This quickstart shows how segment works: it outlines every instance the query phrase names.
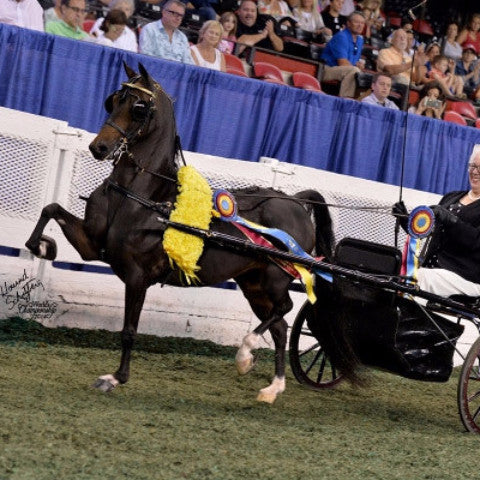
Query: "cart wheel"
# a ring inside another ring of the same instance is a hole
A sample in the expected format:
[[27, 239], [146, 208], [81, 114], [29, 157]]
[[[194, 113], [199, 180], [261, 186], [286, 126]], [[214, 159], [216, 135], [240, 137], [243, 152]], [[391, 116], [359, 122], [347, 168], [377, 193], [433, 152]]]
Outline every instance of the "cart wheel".
[[297, 315], [291, 330], [290, 339], [289, 355], [291, 368], [294, 375], [298, 381], [314, 390], [321, 390], [333, 387], [343, 380], [343, 378], [330, 363], [328, 358], [317, 339], [313, 335], [308, 325], [307, 321], [312, 314], [312, 305], [307, 301], [302, 307]]
[[458, 393], [457, 398], [460, 416], [463, 424], [468, 431], [474, 433], [480, 433], [480, 338], [478, 338], [471, 347], [467, 355], [464, 363], [462, 367], [458, 387]]

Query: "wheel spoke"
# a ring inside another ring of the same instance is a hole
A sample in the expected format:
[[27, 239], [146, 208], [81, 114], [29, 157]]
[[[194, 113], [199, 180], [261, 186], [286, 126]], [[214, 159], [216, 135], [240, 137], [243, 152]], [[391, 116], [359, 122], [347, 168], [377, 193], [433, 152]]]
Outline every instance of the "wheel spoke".
[[313, 333], [308, 329], [302, 329], [301, 334], [303, 336], [305, 336], [314, 337]]
[[317, 342], [310, 347], [304, 350], [301, 351], [303, 352], [299, 352], [299, 357], [301, 357], [305, 355], [318, 348], [319, 347], [319, 343]]
[[317, 378], [317, 383], [321, 383], [322, 377], [323, 379], [323, 375], [325, 368], [327, 359], [325, 355], [323, 355], [319, 370], [319, 372]]
[[471, 395], [467, 398], [468, 402], [470, 402], [474, 400], [480, 396], [480, 391], [477, 391], [477, 392]]
[[312, 361], [305, 370], [305, 372], [308, 376], [308, 374], [314, 365], [315, 365], [319, 358], [322, 353], [322, 352], [320, 349], [316, 354], [313, 360]]
[[472, 417], [472, 418], [475, 422], [476, 424], [476, 419], [480, 412], [480, 407], [478, 407]]

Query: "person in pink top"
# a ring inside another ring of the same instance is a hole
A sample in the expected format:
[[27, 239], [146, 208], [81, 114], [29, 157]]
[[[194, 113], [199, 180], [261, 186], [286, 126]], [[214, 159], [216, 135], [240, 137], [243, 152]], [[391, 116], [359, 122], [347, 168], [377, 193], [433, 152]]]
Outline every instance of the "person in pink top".
[[429, 79], [433, 81], [437, 81], [441, 88], [444, 95], [454, 95], [460, 98], [464, 97], [463, 90], [464, 83], [461, 77], [454, 74], [455, 68], [455, 61], [443, 55], [436, 55], [432, 61], [432, 67], [428, 75]]
[[3, 23], [44, 32], [43, 10], [37, 0], [0, 0], [0, 23]]
[[236, 36], [237, 23], [237, 19], [236, 15], [232, 12], [224, 12], [220, 17], [219, 21], [223, 28], [222, 38], [217, 48], [223, 53], [232, 54], [235, 48]]
[[475, 13], [477, 14], [473, 14], [467, 27], [462, 30], [458, 36], [457, 41], [462, 47], [466, 44], [473, 44], [477, 52], [480, 52], [480, 13]]

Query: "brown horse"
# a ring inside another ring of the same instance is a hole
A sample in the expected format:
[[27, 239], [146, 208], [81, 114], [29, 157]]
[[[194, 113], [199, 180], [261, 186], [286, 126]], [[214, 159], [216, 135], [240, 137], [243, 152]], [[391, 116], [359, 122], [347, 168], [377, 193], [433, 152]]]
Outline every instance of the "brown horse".
[[[125, 65], [128, 80], [121, 89], [110, 96], [105, 104], [110, 116], [90, 145], [93, 156], [98, 160], [113, 159], [113, 169], [110, 176], [88, 197], [84, 220], [77, 218], [57, 204], [50, 204], [43, 209], [39, 220], [26, 245], [36, 256], [52, 260], [56, 254], [56, 242], [42, 233], [51, 218], [57, 222], [68, 240], [86, 261], [101, 260], [109, 264], [115, 273], [125, 284], [125, 305], [120, 366], [114, 374], [100, 376], [93, 386], [106, 392], [128, 381], [131, 353], [147, 289], [154, 284], [183, 285], [177, 268], [171, 266], [162, 244], [165, 226], [156, 219], [160, 213], [167, 218], [178, 194], [176, 154], [181, 153], [177, 136], [172, 100], [149, 75], [143, 66], [139, 65], [140, 75]], [[276, 264], [268, 260], [235, 252], [207, 242], [199, 261], [199, 285], [213, 285], [231, 278], [235, 279], [262, 324], [245, 337], [236, 357], [236, 365], [241, 374], [249, 372], [253, 364], [252, 350], [258, 347], [260, 336], [269, 329], [275, 343], [275, 376], [271, 384], [259, 392], [258, 400], [272, 402], [285, 388], [285, 352], [287, 337], [287, 324], [283, 316], [293, 308], [288, 289], [293, 278]], [[313, 190], [290, 196], [267, 189], [256, 189], [254, 196], [239, 190], [239, 212], [244, 218], [265, 226], [282, 229], [294, 237], [305, 251], [310, 252], [315, 248], [317, 255], [331, 256], [333, 240], [330, 215], [321, 195]], [[229, 223], [214, 218], [210, 226], [212, 230], [243, 238], [241, 232]]]

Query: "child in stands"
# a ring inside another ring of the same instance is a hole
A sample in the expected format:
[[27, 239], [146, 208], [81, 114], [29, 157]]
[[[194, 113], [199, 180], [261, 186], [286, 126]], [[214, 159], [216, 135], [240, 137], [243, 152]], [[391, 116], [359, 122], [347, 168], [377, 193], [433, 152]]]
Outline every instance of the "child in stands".
[[455, 61], [443, 55], [438, 55], [433, 58], [431, 71], [428, 73], [428, 77], [432, 80], [437, 81], [441, 88], [444, 95], [454, 95], [460, 98], [465, 98], [463, 91], [463, 81], [461, 77], [454, 74], [455, 68]]
[[223, 28], [223, 33], [222, 38], [217, 48], [223, 53], [233, 54], [235, 48], [237, 23], [237, 19], [236, 15], [232, 12], [224, 12], [221, 16], [219, 21]]

